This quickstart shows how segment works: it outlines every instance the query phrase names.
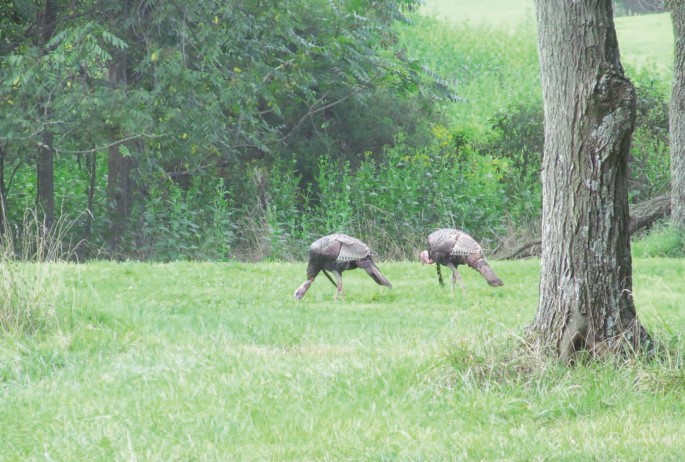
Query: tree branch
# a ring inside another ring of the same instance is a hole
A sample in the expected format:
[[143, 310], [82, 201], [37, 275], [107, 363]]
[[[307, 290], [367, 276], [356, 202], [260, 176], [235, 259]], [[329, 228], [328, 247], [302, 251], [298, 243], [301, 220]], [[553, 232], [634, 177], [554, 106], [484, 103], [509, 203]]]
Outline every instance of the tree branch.
[[[315, 106], [321, 103], [327, 95], [329, 93], [326, 93], [310, 107], [308, 112], [304, 115], [298, 121], [287, 134], [280, 138], [278, 141], [281, 142], [288, 138], [298, 129], [307, 118], [313, 116], [313, 115], [335, 106], [360, 93], [369, 89], [367, 86], [359, 86], [353, 91], [339, 99], [319, 107]], [[376, 79], [379, 75], [381, 71], [377, 71], [368, 81], [369, 83]]]
[[55, 153], [62, 154], [85, 154], [97, 152], [106, 150], [113, 146], [130, 141], [135, 139], [144, 138], [160, 138], [168, 135], [157, 135], [145, 134], [143, 133], [117, 140], [106, 145], [90, 149], [84, 150], [64, 150], [52, 147], [45, 146], [41, 141], [34, 141], [34, 143], [40, 147], [44, 148], [48, 148], [52, 149]]

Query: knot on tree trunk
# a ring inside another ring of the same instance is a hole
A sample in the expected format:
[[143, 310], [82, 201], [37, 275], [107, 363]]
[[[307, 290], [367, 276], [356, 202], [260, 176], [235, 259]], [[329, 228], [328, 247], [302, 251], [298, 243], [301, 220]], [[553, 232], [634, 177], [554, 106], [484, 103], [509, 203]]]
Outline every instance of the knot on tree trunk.
[[636, 104], [637, 100], [634, 87], [628, 79], [612, 71], [600, 74], [594, 83], [591, 96], [588, 100], [587, 119], [584, 124], [589, 132], [591, 143], [590, 149], [593, 154], [595, 167], [599, 167], [602, 162], [613, 155], [626, 155], [623, 148], [630, 145], [630, 141], [635, 121]]

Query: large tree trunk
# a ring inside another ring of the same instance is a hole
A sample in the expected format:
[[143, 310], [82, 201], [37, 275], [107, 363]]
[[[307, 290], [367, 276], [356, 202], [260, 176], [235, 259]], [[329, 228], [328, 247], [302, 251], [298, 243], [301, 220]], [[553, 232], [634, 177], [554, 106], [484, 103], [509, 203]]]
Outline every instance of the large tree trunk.
[[94, 218], [94, 207], [96, 187], [97, 161], [97, 153], [93, 152], [86, 155], [86, 164], [89, 178], [89, 182], [87, 192], [87, 202], [86, 225], [84, 234], [84, 238], [86, 241], [90, 240], [92, 232], [92, 226]]
[[681, 1], [670, 2], [675, 45], [674, 57], [675, 55], [669, 118], [670, 128], [671, 170], [671, 208], [672, 222], [681, 229], [685, 231], [685, 2]]
[[[50, 118], [50, 109], [47, 102], [43, 102], [43, 113], [44, 121], [42, 142], [39, 148], [37, 164], [36, 163], [37, 179], [37, 195], [36, 200], [38, 208], [42, 212], [44, 224], [47, 229], [51, 229], [54, 222], [54, 162], [52, 144], [53, 140], [53, 136], [47, 124]], [[56, 27], [57, 7], [55, 0], [46, 0], [44, 7], [39, 18], [41, 46], [45, 47], [53, 35]], [[47, 54], [47, 49], [43, 51]]]
[[53, 227], [55, 210], [54, 191], [54, 162], [52, 148], [52, 141], [53, 137], [49, 129], [45, 129], [42, 144], [39, 149], [39, 157], [37, 163], [37, 202], [38, 208], [42, 213], [43, 220], [45, 228], [49, 230]]
[[548, 1], [536, 0], [539, 54], [542, 76], [545, 128], [545, 149], [542, 169], [543, 199], [541, 271], [539, 307], [531, 329], [538, 347], [552, 352], [565, 361], [573, 360], [576, 352], [585, 350], [594, 355], [602, 355], [628, 346], [637, 347], [649, 337], [638, 321], [632, 295], [632, 266], [628, 228], [627, 162], [635, 117], [636, 98], [633, 86], [624, 76], [614, 27], [611, 0]]
[[[112, 255], [116, 255], [121, 245], [121, 239], [128, 229], [128, 220], [131, 212], [132, 202], [132, 184], [130, 175], [133, 164], [130, 155], [124, 155], [121, 148], [121, 143], [115, 141], [124, 137], [119, 128], [115, 127], [110, 130], [110, 138], [113, 142], [108, 151], [108, 166], [107, 189], [108, 201], [110, 205], [110, 246]], [[127, 61], [124, 52], [116, 54], [110, 65], [108, 78], [110, 86], [122, 88], [125, 92], [127, 81]]]
[[108, 172], [107, 191], [110, 207], [110, 245], [112, 254], [115, 255], [121, 246], [121, 240], [128, 228], [128, 220], [131, 212], [132, 202], [132, 185], [130, 173], [133, 165], [131, 157], [123, 155], [119, 148], [120, 144], [118, 143], [109, 148], [108, 163]]

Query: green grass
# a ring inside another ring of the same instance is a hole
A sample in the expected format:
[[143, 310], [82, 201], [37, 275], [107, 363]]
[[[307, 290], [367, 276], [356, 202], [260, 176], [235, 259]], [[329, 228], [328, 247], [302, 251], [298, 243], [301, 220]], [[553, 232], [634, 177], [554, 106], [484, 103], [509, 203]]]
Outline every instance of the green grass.
[[527, 22], [535, 24], [535, 6], [533, 0], [487, 0], [477, 1], [455, 0], [425, 0], [422, 9], [426, 14], [434, 15], [438, 18], [443, 18], [450, 21], [465, 22], [475, 25], [484, 24], [509, 27]]
[[346, 302], [332, 302], [333, 286], [322, 276], [299, 304], [292, 299], [293, 290], [304, 280], [305, 264], [174, 263], [170, 264], [118, 263], [55, 264], [57, 321], [47, 329], [30, 336], [5, 335], [0, 340], [0, 460], [469, 460], [679, 460], [683, 452], [685, 374], [681, 357], [685, 319], [685, 264], [676, 259], [642, 259], [635, 261], [635, 296], [640, 316], [651, 331], [673, 348], [661, 362], [638, 361], [620, 367], [610, 364], [588, 364], [571, 369], [533, 360], [515, 352], [524, 327], [532, 321], [536, 309], [539, 261], [492, 262], [506, 286], [493, 290], [472, 269], [462, 269], [467, 294], [439, 288], [434, 268], [414, 263], [380, 262], [380, 267], [396, 287], [392, 290], [377, 286], [361, 270], [345, 273]]
[[633, 255], [640, 257], [681, 257], [685, 256], [685, 232], [679, 231], [676, 227], [671, 225], [669, 221], [658, 223], [650, 229], [648, 233], [633, 239], [632, 248]]
[[[674, 44], [670, 14], [654, 14], [650, 15], [616, 17], [615, 21], [623, 62], [630, 66], [655, 68], [669, 73], [673, 63], [673, 50]], [[462, 0], [425, 0], [424, 13], [443, 19], [460, 23], [464, 22], [476, 26], [484, 24], [507, 29], [519, 27], [523, 24], [535, 25], [535, 9], [533, 0], [485, 0], [477, 2], [469, 2]]]
[[443, 109], [456, 124], [456, 129], [468, 139], [477, 139], [492, 126], [492, 117], [516, 104], [533, 104], [541, 98], [538, 60], [535, 35], [528, 27], [502, 33], [490, 26], [465, 26], [419, 17], [410, 26], [398, 27], [401, 42], [405, 44], [411, 57], [419, 60], [429, 68], [453, 82], [454, 92], [461, 98], [457, 103], [444, 105]]
[[669, 75], [673, 67], [674, 51], [674, 43], [672, 25], [669, 13], [648, 15], [619, 17], [615, 21], [623, 63], [638, 68], [642, 67], [658, 69]]

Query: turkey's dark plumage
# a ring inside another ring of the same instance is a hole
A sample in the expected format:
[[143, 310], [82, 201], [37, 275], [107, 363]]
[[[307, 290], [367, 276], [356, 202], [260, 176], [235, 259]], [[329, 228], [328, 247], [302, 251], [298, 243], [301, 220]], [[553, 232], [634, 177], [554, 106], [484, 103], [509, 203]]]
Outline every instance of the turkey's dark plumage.
[[421, 252], [420, 257], [424, 264], [436, 263], [439, 281], [443, 286], [440, 264], [449, 267], [452, 271], [452, 291], [457, 280], [461, 278], [456, 267], [465, 264], [478, 271], [487, 281], [492, 286], [502, 286], [503, 283], [490, 267], [479, 244], [470, 236], [464, 232], [456, 229], [440, 229], [428, 235], [428, 249]]
[[[374, 263], [372, 259], [372, 252], [366, 244], [357, 239], [341, 233], [336, 233], [318, 239], [310, 245], [309, 260], [307, 270], [307, 280], [296, 290], [294, 295], [297, 300], [302, 298], [318, 274], [322, 271], [336, 287], [335, 300], [341, 293], [344, 298], [341, 272], [361, 267], [373, 278], [376, 283], [392, 288], [391, 284]], [[332, 280], [326, 271], [331, 271], [335, 276], [337, 283]]]

